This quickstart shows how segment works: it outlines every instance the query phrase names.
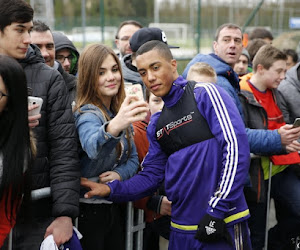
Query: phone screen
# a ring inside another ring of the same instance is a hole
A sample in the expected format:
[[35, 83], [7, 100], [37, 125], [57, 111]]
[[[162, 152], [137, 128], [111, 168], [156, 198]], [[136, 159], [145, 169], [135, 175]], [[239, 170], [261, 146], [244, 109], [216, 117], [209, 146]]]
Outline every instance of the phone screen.
[[293, 127], [299, 127], [300, 125], [300, 118], [296, 118], [293, 124]]

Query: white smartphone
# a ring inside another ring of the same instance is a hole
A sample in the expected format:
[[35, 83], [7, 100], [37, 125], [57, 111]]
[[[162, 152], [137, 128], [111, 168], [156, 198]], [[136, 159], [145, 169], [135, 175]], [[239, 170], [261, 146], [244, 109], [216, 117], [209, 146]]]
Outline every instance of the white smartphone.
[[300, 125], [300, 118], [296, 118], [293, 124], [294, 129], [295, 127], [299, 127]]
[[28, 106], [33, 106], [31, 105], [37, 104], [40, 106], [36, 108], [30, 111], [29, 111], [28, 115], [31, 116], [32, 116], [36, 115], [40, 113], [43, 102], [43, 99], [38, 97], [28, 96]]
[[126, 96], [136, 96], [140, 99], [138, 100], [143, 100], [143, 93], [142, 88], [140, 84], [125, 84], [125, 90]]
[[[131, 84], [131, 85], [127, 83], [126, 85], [125, 83], [125, 90], [126, 96], [137, 96], [139, 100], [144, 100], [142, 86], [139, 84]], [[147, 114], [146, 112], [141, 112], [143, 113], [139, 113], [135, 116], [138, 116], [144, 119], [146, 118]]]

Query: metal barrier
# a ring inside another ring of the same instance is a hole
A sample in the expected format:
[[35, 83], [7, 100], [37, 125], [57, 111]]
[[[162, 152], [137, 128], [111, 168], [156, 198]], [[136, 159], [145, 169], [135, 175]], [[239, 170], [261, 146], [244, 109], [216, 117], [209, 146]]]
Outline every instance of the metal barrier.
[[[266, 220], [265, 239], [265, 244], [264, 249], [267, 250], [268, 248], [268, 237], [270, 214], [270, 209], [271, 193], [272, 175], [272, 169], [273, 165], [271, 160], [270, 159], [269, 168], [269, 176], [268, 183], [267, 202], [267, 207]], [[295, 244], [295, 250], [300, 250], [300, 236], [297, 237], [293, 239]], [[258, 158], [260, 158], [261, 157], [253, 154], [251, 154], [251, 159]]]
[[272, 173], [272, 162], [270, 159], [269, 168], [269, 177], [268, 184], [267, 201], [267, 205], [266, 222], [265, 239], [265, 249], [268, 249], [268, 233], [269, 221], [270, 207], [271, 193], [271, 189]]
[[[44, 198], [50, 197], [51, 195], [51, 189], [50, 187], [46, 187], [44, 188], [43, 188], [31, 191], [31, 199], [34, 200], [38, 200]], [[8, 250], [12, 250], [12, 230], [11, 230], [9, 235], [8, 242]]]
[[[142, 250], [143, 246], [143, 229], [145, 228], [144, 215], [144, 210], [139, 209], [135, 209], [132, 202], [128, 202], [127, 205], [126, 231], [126, 250], [132, 250], [133, 248], [133, 240], [135, 235], [135, 250]], [[32, 200], [38, 200], [44, 198], [50, 197], [51, 195], [51, 188], [49, 187], [39, 189], [31, 191], [31, 196]], [[8, 238], [8, 250], [12, 250], [12, 229], [11, 231]], [[76, 218], [75, 221], [75, 227], [78, 228], [78, 218]], [[135, 217], [135, 213], [136, 211], [137, 215]]]
[[[265, 238], [265, 245], [264, 249], [268, 250], [268, 232], [269, 222], [270, 210], [271, 192], [271, 188], [272, 170], [272, 162], [270, 159], [269, 168], [269, 177], [268, 184], [267, 201], [267, 206], [266, 221]], [[260, 158], [261, 158], [261, 156], [255, 155], [251, 153], [251, 155], [250, 153], [251, 159]]]
[[295, 241], [295, 250], [299, 250], [300, 248], [300, 236], [298, 236]]
[[[143, 230], [145, 227], [144, 215], [144, 211], [140, 209], [135, 209], [132, 202], [128, 202], [127, 205], [126, 231], [126, 250], [133, 250], [134, 240], [135, 238], [135, 250], [142, 250], [143, 246]], [[271, 183], [272, 175], [271, 177], [272, 169], [272, 163], [270, 160], [269, 171], [269, 177], [267, 199], [267, 210], [266, 219], [265, 242], [265, 249], [269, 248], [268, 247], [268, 234], [269, 218], [270, 210], [271, 188]], [[51, 196], [51, 191], [50, 187], [46, 187], [41, 189], [33, 190], [31, 193], [32, 200], [37, 200]], [[9, 235], [8, 246], [8, 250], [12, 250], [12, 230]], [[300, 249], [300, 237], [297, 237], [296, 240], [295, 249]], [[251, 153], [251, 159], [260, 158], [260, 156], [255, 155]], [[75, 225], [78, 229], [78, 220], [76, 217]]]
[[[126, 250], [132, 250], [133, 248], [133, 243], [134, 235], [136, 232], [135, 243], [135, 250], [142, 250], [143, 248], [143, 229], [145, 228], [144, 215], [144, 210], [139, 209], [135, 209], [133, 206], [133, 202], [128, 202], [127, 205], [127, 209], [126, 230]], [[137, 212], [137, 217], [135, 220], [135, 212]]]

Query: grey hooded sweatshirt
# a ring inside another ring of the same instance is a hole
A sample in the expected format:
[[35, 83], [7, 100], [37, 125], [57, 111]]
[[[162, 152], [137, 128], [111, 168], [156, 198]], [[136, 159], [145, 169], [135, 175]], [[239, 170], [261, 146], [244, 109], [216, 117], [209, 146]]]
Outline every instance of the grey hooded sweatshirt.
[[296, 118], [300, 117], [300, 62], [288, 70], [286, 74], [286, 78], [281, 82], [278, 88], [278, 91], [280, 95], [280, 107], [283, 113], [284, 119], [288, 124], [292, 124]]
[[131, 53], [127, 55], [125, 55], [121, 60], [122, 74], [123, 72], [124, 81], [127, 82], [134, 84], [140, 84], [142, 87], [143, 93], [145, 98], [145, 96], [146, 88], [142, 80], [140, 75], [137, 70], [135, 66], [132, 65]]

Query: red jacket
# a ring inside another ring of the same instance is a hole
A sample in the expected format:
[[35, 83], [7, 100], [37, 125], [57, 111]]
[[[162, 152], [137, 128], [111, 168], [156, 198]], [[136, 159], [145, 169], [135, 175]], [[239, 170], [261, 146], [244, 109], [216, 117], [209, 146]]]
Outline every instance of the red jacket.
[[[14, 208], [13, 213], [13, 218], [11, 221], [10, 209], [11, 211], [10, 202], [8, 202], [7, 210], [9, 214], [10, 215], [6, 216], [5, 207], [5, 195], [0, 201], [0, 248], [3, 245], [5, 240], [10, 232], [10, 230], [14, 227], [15, 223], [16, 212], [16, 208]], [[10, 200], [10, 197], [8, 197], [8, 200]], [[10, 196], [10, 191], [8, 195]], [[17, 202], [14, 203], [17, 204]]]
[[[146, 134], [146, 130], [148, 125], [148, 121], [144, 120], [144, 121], [133, 122], [134, 134], [134, 140], [138, 154], [140, 164], [143, 160], [148, 151], [149, 145], [149, 143]], [[148, 209], [146, 205], [150, 197], [146, 197], [141, 199], [134, 202], [134, 207], [138, 208], [139, 209], [143, 209], [145, 212], [145, 221], [149, 223], [158, 218], [162, 216], [158, 214], [154, 211]]]

